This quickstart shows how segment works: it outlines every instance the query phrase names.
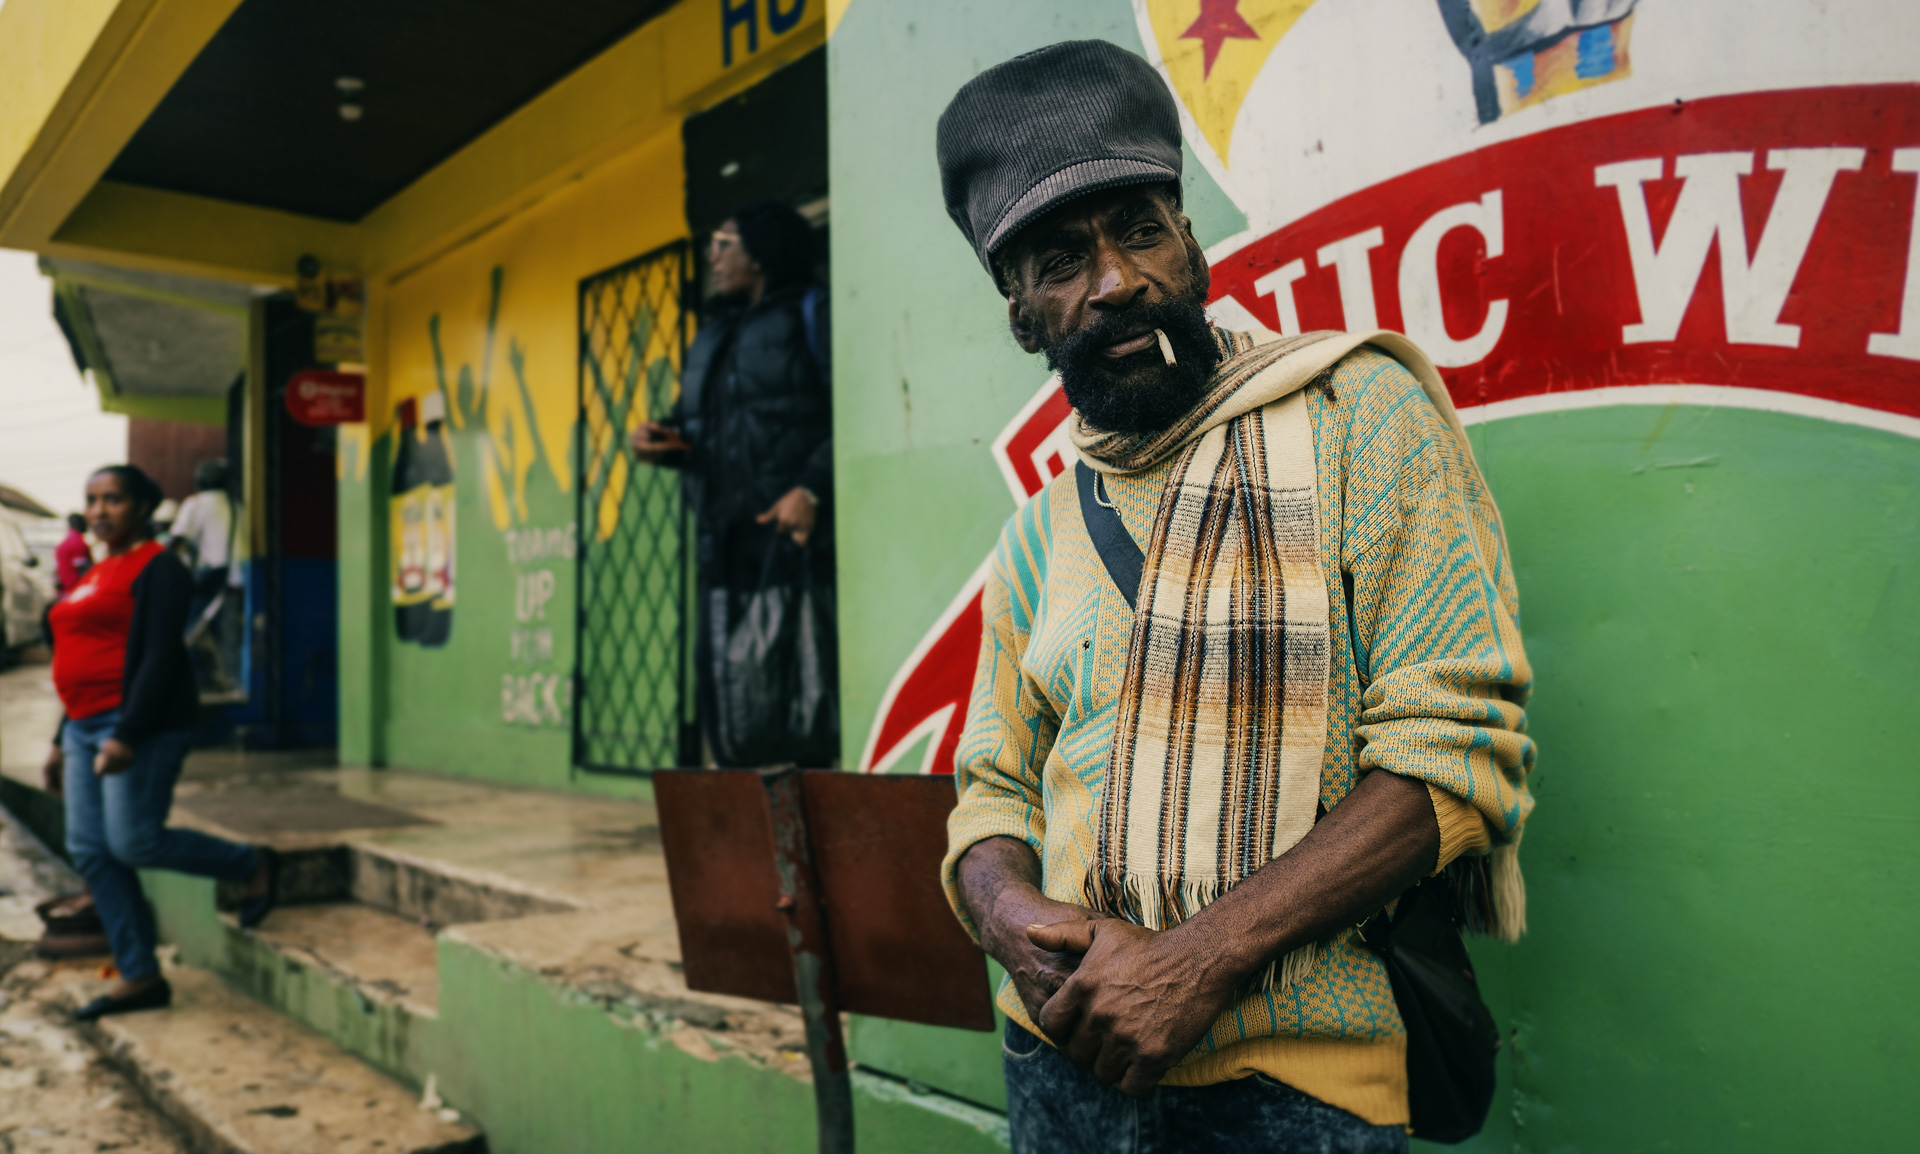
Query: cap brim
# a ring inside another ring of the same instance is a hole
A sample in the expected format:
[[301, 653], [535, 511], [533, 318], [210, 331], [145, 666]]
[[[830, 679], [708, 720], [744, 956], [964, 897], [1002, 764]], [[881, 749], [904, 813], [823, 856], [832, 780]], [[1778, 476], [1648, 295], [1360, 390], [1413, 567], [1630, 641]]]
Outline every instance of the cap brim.
[[1101, 158], [1073, 164], [1043, 179], [1014, 202], [990, 231], [982, 248], [987, 260], [1021, 229], [1054, 208], [1079, 196], [1113, 187], [1178, 180], [1179, 173], [1161, 164], [1125, 158]]

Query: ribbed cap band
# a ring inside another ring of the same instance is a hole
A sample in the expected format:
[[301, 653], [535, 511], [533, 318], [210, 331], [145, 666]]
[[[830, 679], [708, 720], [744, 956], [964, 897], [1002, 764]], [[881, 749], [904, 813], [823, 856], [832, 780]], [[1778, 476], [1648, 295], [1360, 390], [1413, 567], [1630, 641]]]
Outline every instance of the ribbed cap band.
[[1105, 41], [1068, 41], [1028, 53], [985, 71], [961, 88], [938, 120], [937, 151], [947, 211], [991, 273], [991, 256], [1022, 227], [1069, 199], [1110, 187], [1178, 180], [1182, 171], [1181, 136], [1176, 104], [1162, 77], [1143, 59]]

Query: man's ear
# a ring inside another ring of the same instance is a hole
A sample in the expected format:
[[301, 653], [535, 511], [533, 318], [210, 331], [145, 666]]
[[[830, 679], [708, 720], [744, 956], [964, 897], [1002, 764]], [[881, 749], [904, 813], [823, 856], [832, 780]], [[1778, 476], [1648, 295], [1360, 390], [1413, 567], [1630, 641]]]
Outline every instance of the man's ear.
[[1009, 328], [1016, 342], [1028, 355], [1040, 352], [1040, 341], [1032, 320], [1018, 295], [1009, 293], [1007, 297]]
[[1200, 299], [1204, 300], [1210, 291], [1211, 272], [1204, 249], [1193, 235], [1190, 218], [1182, 213], [1179, 218], [1183, 239], [1188, 251], [1190, 271], [1194, 284], [1195, 295]]

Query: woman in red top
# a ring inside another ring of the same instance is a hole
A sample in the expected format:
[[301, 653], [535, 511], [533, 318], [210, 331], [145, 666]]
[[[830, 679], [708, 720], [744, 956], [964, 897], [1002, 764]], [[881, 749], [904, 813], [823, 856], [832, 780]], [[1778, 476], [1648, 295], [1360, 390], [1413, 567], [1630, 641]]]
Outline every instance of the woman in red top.
[[194, 675], [183, 642], [192, 582], [184, 564], [150, 537], [149, 518], [162, 499], [158, 486], [138, 467], [118, 464], [97, 471], [87, 483], [87, 520], [108, 555], [89, 569], [49, 615], [55, 639], [52, 678], [66, 714], [45, 768], [48, 788], [66, 795], [67, 844], [72, 861], [87, 882], [112, 947], [121, 982], [75, 1014], [82, 1019], [169, 1005], [171, 993], [157, 963], [155, 919], [140, 887], [137, 869], [167, 869], [247, 885], [240, 913], [242, 926], [257, 925], [272, 903], [272, 861], [269, 851], [166, 825], [173, 792], [191, 741], [198, 706]]

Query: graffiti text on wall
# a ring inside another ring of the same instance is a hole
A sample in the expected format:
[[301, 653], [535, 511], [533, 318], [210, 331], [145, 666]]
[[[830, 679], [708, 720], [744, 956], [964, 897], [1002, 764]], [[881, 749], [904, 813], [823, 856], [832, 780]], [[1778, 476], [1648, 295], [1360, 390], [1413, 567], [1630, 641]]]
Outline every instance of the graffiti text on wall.
[[[558, 639], [548, 611], [563, 579], [546, 562], [572, 562], [577, 549], [575, 526], [532, 526], [527, 494], [528, 481], [543, 455], [526, 372], [526, 349], [510, 336], [505, 350], [509, 379], [496, 381], [493, 368], [505, 269], [497, 266], [490, 273], [486, 324], [477, 357], [450, 372], [438, 313], [427, 321], [437, 383], [430, 408], [444, 411], [453, 430], [478, 433], [479, 474], [491, 520], [502, 535], [514, 592], [514, 624], [505, 632], [507, 668], [501, 672], [500, 717], [507, 725], [564, 726], [570, 722], [572, 654], [565, 629]], [[548, 468], [564, 491], [570, 478], [568, 470], [552, 468]]]
[[1903, 243], [1914, 222], [1920, 137], [1920, 85], [1730, 95], [1596, 119], [1479, 150], [1365, 189], [1249, 245], [1215, 265], [1216, 316], [1250, 319], [1281, 332], [1384, 327], [1406, 332], [1443, 366], [1458, 404], [1469, 406], [1558, 391], [1663, 383], [1697, 383], [1778, 390], [1920, 417], [1913, 362], [1920, 359], [1914, 249]]

